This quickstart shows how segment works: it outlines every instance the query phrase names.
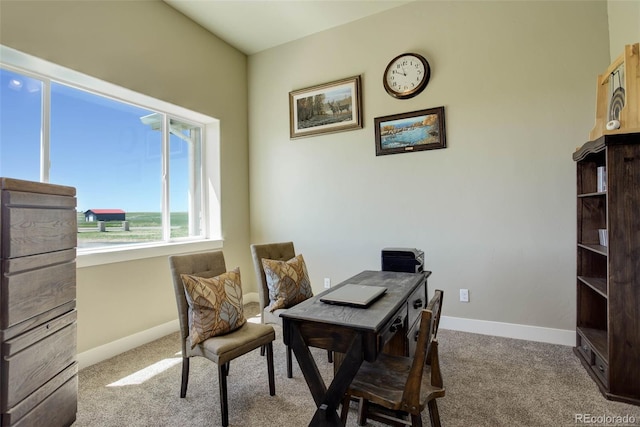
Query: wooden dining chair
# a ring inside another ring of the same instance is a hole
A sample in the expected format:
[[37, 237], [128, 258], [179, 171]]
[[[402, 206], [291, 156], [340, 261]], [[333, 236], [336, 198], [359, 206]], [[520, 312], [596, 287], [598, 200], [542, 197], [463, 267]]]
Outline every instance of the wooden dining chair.
[[220, 402], [222, 425], [226, 427], [229, 423], [228, 418], [227, 379], [231, 360], [241, 356], [259, 348], [267, 353], [267, 362], [269, 391], [271, 396], [275, 395], [274, 369], [272, 343], [275, 338], [275, 332], [273, 326], [247, 322], [234, 331], [221, 335], [210, 337], [192, 347], [191, 342], [189, 322], [189, 308], [181, 275], [185, 274], [205, 278], [210, 278], [224, 274], [226, 270], [224, 258], [222, 251], [213, 251], [202, 253], [170, 256], [169, 261], [178, 309], [182, 352], [182, 378], [180, 395], [183, 399], [186, 395], [189, 373], [189, 361], [191, 357], [199, 356], [210, 360], [218, 365]]
[[[426, 309], [430, 310], [433, 314], [431, 338], [434, 342], [437, 339], [437, 335], [439, 327], [441, 312], [443, 301], [443, 290], [435, 290], [434, 295], [427, 305]], [[427, 354], [426, 364], [430, 364], [431, 360], [431, 355]]]
[[419, 427], [423, 426], [422, 413], [427, 406], [432, 427], [440, 427], [440, 421], [436, 399], [445, 396], [445, 391], [439, 364], [437, 334], [443, 294], [442, 290], [436, 290], [435, 294], [425, 309], [421, 313], [421, 320], [415, 353], [410, 357], [388, 355], [383, 353], [373, 362], [364, 361], [347, 391], [342, 402], [341, 421], [346, 424], [350, 402], [353, 397], [359, 401], [358, 416], [358, 425], [365, 425], [368, 418], [390, 425]]
[[[269, 290], [262, 260], [267, 259], [282, 261], [286, 261], [290, 260], [296, 256], [293, 242], [281, 242], [277, 243], [257, 244], [249, 245], [252, 255], [259, 293], [259, 302], [261, 314], [261, 322], [267, 324], [275, 324], [281, 327], [283, 323], [280, 314], [287, 310], [283, 307], [272, 312], [268, 307], [270, 303]], [[287, 377], [292, 379], [292, 350], [288, 345], [286, 348], [286, 361]], [[327, 355], [330, 364], [332, 361], [332, 352], [328, 350]]]

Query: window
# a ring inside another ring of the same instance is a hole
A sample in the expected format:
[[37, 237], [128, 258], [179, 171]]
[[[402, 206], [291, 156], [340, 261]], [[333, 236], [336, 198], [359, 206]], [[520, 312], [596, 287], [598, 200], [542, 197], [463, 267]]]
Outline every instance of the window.
[[[211, 149], [211, 157], [217, 159], [218, 126], [216, 120], [65, 69], [66, 80], [38, 69], [24, 69], [3, 62], [0, 74], [0, 176], [72, 186], [77, 190], [78, 238], [79, 252], [188, 241], [219, 237], [219, 204], [207, 201], [205, 181], [215, 183], [220, 180], [206, 173], [204, 152]], [[19, 59], [25, 55], [2, 47], [3, 61], [7, 51]], [[217, 175], [219, 167], [213, 163]]]
[[32, 181], [40, 181], [40, 156], [42, 112], [42, 93], [43, 85], [42, 81], [9, 70], [1, 69], [0, 75], [0, 176], [19, 178]]

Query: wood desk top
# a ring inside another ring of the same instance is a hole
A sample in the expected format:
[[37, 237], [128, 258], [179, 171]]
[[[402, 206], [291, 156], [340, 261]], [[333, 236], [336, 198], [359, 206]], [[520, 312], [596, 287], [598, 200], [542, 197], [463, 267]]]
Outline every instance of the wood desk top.
[[[280, 315], [285, 320], [324, 323], [333, 325], [346, 326], [352, 329], [370, 332], [375, 334], [380, 332], [407, 299], [417, 286], [421, 284], [432, 272], [427, 271], [420, 273], [412, 273], [381, 271], [364, 271], [333, 287], [287, 310]], [[387, 292], [367, 308], [360, 308], [328, 304], [319, 300], [325, 294], [349, 283], [387, 287]]]

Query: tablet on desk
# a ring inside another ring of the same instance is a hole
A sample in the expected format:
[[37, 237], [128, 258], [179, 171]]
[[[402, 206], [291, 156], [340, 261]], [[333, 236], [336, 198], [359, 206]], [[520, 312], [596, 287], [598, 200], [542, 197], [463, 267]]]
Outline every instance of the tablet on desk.
[[387, 289], [386, 287], [355, 284], [345, 284], [345, 285], [335, 290], [328, 293], [319, 299], [321, 301], [329, 304], [344, 305], [355, 307], [366, 308], [385, 293]]

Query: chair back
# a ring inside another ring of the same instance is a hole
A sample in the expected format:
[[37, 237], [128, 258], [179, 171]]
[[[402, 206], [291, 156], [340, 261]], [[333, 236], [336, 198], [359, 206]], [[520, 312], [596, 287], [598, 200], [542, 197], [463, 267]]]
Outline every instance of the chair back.
[[432, 298], [429, 302], [426, 308], [432, 312], [432, 340], [436, 339], [439, 326], [442, 305], [443, 303], [443, 290], [435, 290], [434, 296]]
[[190, 274], [202, 277], [208, 278], [217, 276], [226, 272], [224, 256], [222, 251], [211, 251], [210, 252], [182, 255], [169, 256], [169, 261], [173, 282], [179, 317], [180, 331], [181, 331], [182, 353], [185, 357], [187, 353], [186, 339], [189, 335], [188, 312], [188, 305], [185, 294], [184, 286], [180, 274]]
[[[420, 407], [420, 391], [423, 373], [425, 368], [427, 352], [432, 336], [432, 312], [427, 309], [423, 309], [421, 313], [420, 327], [417, 344], [409, 374], [405, 386], [402, 399], [402, 404], [403, 410], [407, 410], [408, 412], [415, 412], [415, 409]], [[409, 408], [414, 408], [414, 410], [410, 411]]]
[[[295, 257], [295, 252], [293, 242], [280, 242], [282, 243], [258, 244], [253, 244], [250, 246], [255, 270], [259, 294], [260, 312], [262, 313], [265, 307], [269, 306], [269, 292], [265, 274], [262, 263], [262, 259], [270, 259], [282, 261], [287, 261]], [[260, 318], [264, 320], [263, 316]]]
[[429, 302], [427, 306], [421, 313], [420, 325], [418, 339], [412, 363], [403, 394], [402, 401], [402, 406], [409, 412], [415, 412], [407, 408], [421, 408], [421, 391], [422, 379], [425, 367], [431, 365], [431, 381], [432, 385], [442, 387], [442, 381], [437, 358], [437, 343], [436, 338], [441, 310], [443, 294], [442, 290], [436, 290], [434, 296]]

